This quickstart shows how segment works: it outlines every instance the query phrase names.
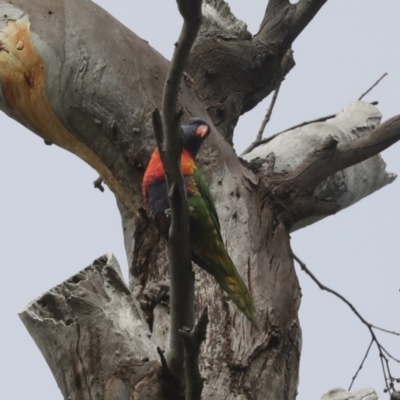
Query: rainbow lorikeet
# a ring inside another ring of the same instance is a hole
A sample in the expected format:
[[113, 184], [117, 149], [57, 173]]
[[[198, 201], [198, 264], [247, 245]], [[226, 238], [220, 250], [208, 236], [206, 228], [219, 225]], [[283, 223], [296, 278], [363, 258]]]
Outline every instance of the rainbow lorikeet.
[[[238, 307], [252, 323], [257, 328], [254, 305], [250, 294], [225, 248], [221, 234], [219, 221], [209, 188], [202, 174], [195, 164], [195, 158], [203, 142], [210, 132], [210, 128], [206, 122], [199, 118], [194, 118], [182, 125], [183, 139], [183, 148], [181, 156], [181, 167], [186, 188], [188, 205], [190, 212], [190, 232], [191, 254], [192, 260], [198, 265], [213, 276]], [[166, 182], [163, 167], [158, 149], [153, 152], [143, 178], [142, 187], [143, 198], [147, 209], [164, 237], [168, 238], [168, 233], [170, 224], [169, 205]]]

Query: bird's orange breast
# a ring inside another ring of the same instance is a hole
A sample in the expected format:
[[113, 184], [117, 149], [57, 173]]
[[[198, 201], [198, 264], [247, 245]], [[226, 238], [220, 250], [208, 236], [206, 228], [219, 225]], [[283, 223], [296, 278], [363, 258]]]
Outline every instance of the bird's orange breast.
[[164, 175], [164, 170], [158, 149], [155, 149], [151, 157], [148, 165], [145, 172], [142, 182], [142, 193], [146, 203], [147, 203], [147, 189], [149, 185], [152, 181], [157, 180], [163, 179]]
[[[147, 200], [147, 188], [150, 183], [155, 180], [161, 180], [165, 178], [165, 174], [163, 166], [160, 155], [158, 149], [155, 149], [152, 155], [149, 163], [144, 175], [142, 183], [142, 192], [146, 202]], [[181, 169], [184, 176], [188, 175], [192, 175], [195, 169], [197, 168], [193, 157], [191, 153], [184, 148], [181, 155]]]
[[197, 168], [192, 155], [190, 152], [184, 149], [182, 152], [181, 157], [181, 167], [183, 175], [192, 175], [195, 169]]

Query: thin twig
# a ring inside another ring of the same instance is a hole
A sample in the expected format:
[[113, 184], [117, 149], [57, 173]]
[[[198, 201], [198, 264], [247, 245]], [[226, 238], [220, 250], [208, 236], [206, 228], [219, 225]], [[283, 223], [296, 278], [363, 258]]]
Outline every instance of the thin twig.
[[161, 372], [161, 377], [171, 385], [171, 386], [179, 388], [180, 384], [180, 381], [178, 377], [174, 374], [172, 372], [169, 367], [166, 359], [164, 355], [164, 351], [159, 347], [157, 345], [157, 351], [159, 355], [162, 367]]
[[391, 355], [382, 345], [381, 347], [382, 351], [387, 354], [387, 356], [391, 358], [393, 360], [398, 363], [400, 363], [400, 360]]
[[261, 140], [263, 134], [266, 126], [270, 120], [279, 92], [281, 84], [281, 81], [276, 88], [266, 115], [262, 123], [256, 138], [256, 142], [257, 141]]
[[383, 360], [387, 358], [381, 353], [379, 355], [380, 357], [382, 369], [384, 377], [385, 384], [386, 388], [384, 390], [386, 393], [389, 389], [390, 391], [390, 386], [388, 384], [388, 379], [386, 373], [385, 365]]
[[368, 347], [364, 357], [358, 369], [353, 377], [350, 385], [348, 389], [348, 391], [350, 391], [353, 385], [353, 384], [359, 373], [363, 367], [365, 360], [366, 360], [373, 343], [375, 342], [372, 339]]
[[242, 156], [248, 153], [254, 149], [255, 148], [263, 144], [265, 144], [269, 142], [274, 139], [281, 134], [294, 129], [317, 122], [322, 122], [333, 118], [338, 114], [332, 114], [327, 116], [318, 118], [313, 120], [306, 121], [288, 128], [275, 134], [270, 136], [267, 138], [256, 141], [251, 144], [241, 155]]
[[369, 89], [364, 93], [360, 96], [358, 100], [362, 100], [364, 96], [368, 94], [374, 87], [378, 85], [383, 78], [389, 74], [386, 71]]
[[[337, 113], [336, 114], [332, 114], [322, 117], [297, 124], [285, 129], [285, 130], [279, 132], [266, 138], [254, 142], [239, 156], [242, 156], [250, 152], [255, 148], [259, 146], [267, 143], [274, 139], [278, 136], [286, 132], [314, 123], [320, 122], [324, 122], [330, 119], [332, 119], [336, 117]], [[378, 101], [374, 101], [369, 104], [375, 105], [379, 105]]]
[[379, 327], [372, 324], [370, 325], [375, 329], [382, 331], [386, 333], [398, 336], [400, 336], [400, 333], [394, 331], [390, 331]]
[[166, 360], [164, 355], [164, 351], [159, 347], [157, 345], [157, 353], [159, 354], [162, 367], [163, 373], [167, 375], [171, 374], [171, 372], [169, 369], [168, 364]]
[[281, 84], [281, 82], [280, 82], [274, 92], [271, 102], [264, 119], [262, 122], [259, 130], [255, 140], [249, 147], [245, 149], [241, 155], [247, 154], [248, 153], [254, 149], [262, 139], [262, 136], [264, 132], [266, 126], [270, 120], [272, 114], [273, 108], [274, 108]]
[[299, 258], [293, 253], [293, 257], [300, 266], [305, 273], [310, 276], [313, 281], [317, 284], [320, 289], [328, 292], [341, 299], [344, 303], [348, 305], [355, 314], [368, 329], [371, 335], [371, 340], [377, 347], [381, 361], [383, 374], [385, 383], [385, 391], [390, 392], [395, 391], [394, 384], [396, 380], [392, 375], [390, 370], [389, 361], [385, 354], [385, 353], [392, 359], [400, 363], [400, 361], [391, 356], [378, 340], [374, 331], [374, 326], [370, 323], [365, 320], [353, 305], [345, 297], [321, 283], [315, 276]]
[[370, 324], [364, 319], [356, 309], [347, 299], [337, 292], [322, 284], [300, 259], [294, 254], [293, 253], [293, 257], [297, 262], [300, 266], [302, 270], [308, 274], [314, 282], [318, 285], [321, 290], [325, 290], [339, 298], [348, 305], [351, 309], [358, 317], [362, 322], [370, 328], [371, 328]]
[[105, 190], [102, 184], [104, 182], [101, 176], [100, 176], [92, 183], [94, 184], [94, 188], [97, 189], [98, 189], [102, 192], [106, 191]]
[[275, 134], [274, 136], [276, 136], [288, 131], [314, 123], [320, 122], [324, 122], [330, 119], [332, 119], [336, 117], [337, 113], [333, 114], [332, 114], [322, 117], [307, 121], [297, 124]]

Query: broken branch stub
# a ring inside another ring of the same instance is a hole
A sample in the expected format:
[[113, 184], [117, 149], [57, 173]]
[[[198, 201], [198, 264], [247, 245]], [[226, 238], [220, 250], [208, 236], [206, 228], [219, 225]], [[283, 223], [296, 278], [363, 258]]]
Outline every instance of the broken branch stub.
[[328, 391], [322, 396], [321, 400], [378, 400], [378, 396], [374, 389], [368, 388], [358, 390], [350, 392], [340, 388], [336, 388]]
[[[243, 156], [243, 159], [250, 162], [255, 161], [262, 165], [262, 170], [267, 169], [269, 155], [274, 152], [276, 159], [274, 172], [283, 173], [292, 171], [302, 163], [310, 153], [320, 146], [330, 137], [337, 139], [340, 143], [347, 142], [364, 136], [380, 125], [382, 115], [376, 107], [367, 102], [355, 101], [344, 108], [334, 119], [329, 122], [314, 123], [298, 128], [283, 133], [264, 145]], [[390, 183], [396, 178], [395, 174], [386, 172], [386, 165], [381, 156], [377, 155], [337, 173], [320, 183], [314, 192], [314, 196], [318, 198], [333, 201], [337, 204], [339, 211], [350, 206]], [[321, 214], [297, 222], [293, 227], [292, 231], [305, 227], [325, 217]]]
[[97, 259], [89, 266], [77, 274], [44, 294], [29, 304], [18, 314], [45, 358], [65, 399], [82, 399], [107, 398], [115, 400], [114, 391], [129, 393], [134, 390], [140, 390], [141, 382], [146, 379], [151, 379], [158, 367], [158, 363], [147, 360], [157, 358], [156, 348], [150, 338], [151, 334], [144, 320], [138, 303], [124, 283], [119, 266], [113, 255], [110, 253]]

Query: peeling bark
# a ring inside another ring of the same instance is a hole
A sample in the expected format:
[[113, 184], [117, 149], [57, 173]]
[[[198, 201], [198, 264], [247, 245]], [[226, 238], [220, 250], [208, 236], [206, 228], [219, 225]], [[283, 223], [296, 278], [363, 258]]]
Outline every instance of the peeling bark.
[[85, 161], [99, 172], [103, 178], [119, 197], [129, 203], [127, 194], [120, 184], [114, 177], [108, 168], [92, 150], [81, 143], [79, 139], [70, 134], [52, 110], [46, 92], [46, 71], [45, 64], [33, 45], [30, 29], [30, 23], [23, 17], [14, 21], [3, 16], [7, 21], [5, 26], [0, 35], [0, 61], [1, 65], [0, 72], [0, 77], [2, 84], [2, 92], [7, 105], [27, 127], [36, 132], [48, 143], [54, 143], [73, 153], [78, 155]]

